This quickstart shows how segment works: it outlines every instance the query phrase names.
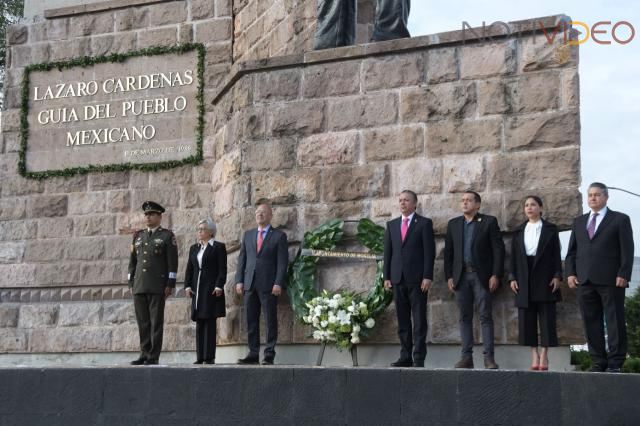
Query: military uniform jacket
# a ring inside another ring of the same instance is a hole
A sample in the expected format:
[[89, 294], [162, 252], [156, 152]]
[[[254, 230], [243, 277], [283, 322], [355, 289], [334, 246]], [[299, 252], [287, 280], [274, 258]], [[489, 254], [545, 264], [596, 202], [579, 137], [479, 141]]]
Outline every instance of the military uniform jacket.
[[178, 254], [175, 236], [170, 230], [159, 227], [149, 236], [148, 230], [139, 230], [134, 235], [132, 244], [128, 271], [129, 275], [129, 286], [134, 294], [163, 294], [165, 287], [175, 288], [178, 263]]

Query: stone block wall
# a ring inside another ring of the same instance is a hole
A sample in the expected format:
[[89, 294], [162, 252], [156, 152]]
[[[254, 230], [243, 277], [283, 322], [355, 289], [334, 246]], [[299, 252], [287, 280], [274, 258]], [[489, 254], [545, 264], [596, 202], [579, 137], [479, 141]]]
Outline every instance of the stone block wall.
[[[382, 224], [398, 214], [396, 195], [406, 187], [418, 192], [420, 213], [433, 218], [438, 241], [435, 287], [429, 296], [430, 341], [436, 343], [458, 343], [457, 308], [444, 283], [442, 260], [443, 239], [448, 219], [459, 215], [460, 193], [470, 187], [483, 194], [483, 211], [497, 216], [502, 229], [507, 233], [523, 221], [521, 198], [532, 192], [545, 198], [545, 216], [565, 229], [582, 210], [578, 189], [580, 172], [577, 50], [557, 40], [550, 44], [539, 34], [480, 43], [440, 43], [437, 36], [362, 46], [252, 62], [243, 67], [216, 100], [218, 123], [215, 139], [208, 141], [206, 152], [215, 159], [214, 174], [226, 174], [226, 179], [214, 180], [214, 187], [234, 197], [216, 205], [215, 216], [223, 229], [251, 226], [253, 206], [260, 198], [274, 203], [277, 220], [295, 242], [301, 240], [304, 232], [328, 218], [358, 219], [366, 216]], [[374, 276], [372, 265], [349, 265], [339, 261], [324, 261], [320, 267], [321, 286], [334, 289], [343, 286], [365, 291], [371, 283], [363, 277]], [[513, 295], [505, 284], [495, 297], [496, 340], [500, 343], [517, 343], [517, 312], [513, 306]], [[581, 341], [581, 330], [573, 294], [566, 292], [558, 331], [564, 343]], [[373, 340], [377, 342], [396, 342], [393, 306]]]
[[[168, 208], [162, 224], [176, 232], [180, 253], [179, 282], [183, 279], [187, 252], [198, 220], [211, 215], [219, 225], [217, 239], [226, 243], [229, 251], [228, 316], [219, 321], [219, 344], [243, 343], [245, 326], [240, 304], [231, 287], [241, 233], [254, 225], [253, 204], [266, 197], [274, 204], [274, 224], [288, 232], [292, 257], [304, 232], [327, 219], [369, 217], [381, 224], [397, 214], [396, 195], [406, 187], [419, 193], [419, 212], [433, 218], [438, 238], [435, 286], [430, 295], [430, 342], [458, 343], [457, 310], [442, 277], [442, 239], [447, 219], [457, 215], [460, 192], [471, 186], [483, 195], [483, 211], [497, 216], [506, 235], [521, 219], [519, 201], [530, 191], [544, 196], [547, 217], [565, 229], [580, 211], [578, 49], [527, 31], [538, 29], [538, 19], [512, 24], [525, 33], [482, 41], [458, 31], [423, 37], [232, 64], [239, 21], [230, 2], [187, 0], [121, 8], [103, 12], [58, 18], [12, 27], [8, 35], [10, 45], [6, 85], [7, 110], [3, 112], [0, 151], [0, 353], [136, 351], [137, 335], [126, 278], [131, 232], [143, 226], [140, 204], [151, 198]], [[206, 43], [204, 163], [156, 172], [97, 173], [36, 181], [18, 175], [19, 125], [18, 95], [23, 67], [28, 64], [179, 42], [194, 41]], [[321, 287], [367, 289], [372, 265], [323, 261], [319, 268]], [[192, 350], [193, 330], [182, 291], [167, 306], [166, 350]], [[512, 305], [512, 296], [504, 285], [495, 298], [496, 341], [514, 344], [517, 336], [517, 314]], [[564, 344], [583, 341], [574, 297], [569, 292], [559, 307], [559, 332]], [[280, 302], [280, 343], [308, 342], [307, 330], [294, 321], [285, 296]], [[396, 343], [395, 316], [391, 307], [371, 342]], [[553, 28], [560, 16], [541, 19], [547, 28]]]

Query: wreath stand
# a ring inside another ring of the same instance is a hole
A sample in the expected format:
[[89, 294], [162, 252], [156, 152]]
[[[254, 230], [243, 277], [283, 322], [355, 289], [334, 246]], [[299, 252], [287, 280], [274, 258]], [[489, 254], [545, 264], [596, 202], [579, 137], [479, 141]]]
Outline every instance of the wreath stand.
[[[324, 354], [327, 344], [326, 342], [322, 342], [320, 348], [320, 349], [316, 363], [316, 366], [321, 366]], [[357, 345], [352, 345], [350, 348], [350, 353], [352, 358], [352, 362], [354, 367], [358, 367], [357, 349]]]

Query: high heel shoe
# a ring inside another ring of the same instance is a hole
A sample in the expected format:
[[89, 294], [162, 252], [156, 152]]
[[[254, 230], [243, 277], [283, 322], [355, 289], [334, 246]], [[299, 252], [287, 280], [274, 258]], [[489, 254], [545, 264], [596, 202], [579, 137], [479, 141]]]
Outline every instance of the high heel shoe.
[[544, 365], [540, 365], [538, 368], [539, 371], [546, 371], [548, 370], [548, 366]]
[[537, 365], [534, 364], [530, 366], [530, 370], [532, 371], [536, 371], [540, 369], [540, 367], [541, 366]]

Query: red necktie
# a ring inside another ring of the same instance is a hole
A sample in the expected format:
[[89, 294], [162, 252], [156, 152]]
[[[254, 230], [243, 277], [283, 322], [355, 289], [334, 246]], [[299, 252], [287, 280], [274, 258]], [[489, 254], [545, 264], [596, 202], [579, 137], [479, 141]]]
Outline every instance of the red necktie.
[[587, 228], [588, 234], [590, 239], [592, 239], [595, 233], [596, 223], [596, 217], [597, 217], [599, 213], [594, 213], [589, 223]]
[[263, 230], [259, 229], [258, 232], [257, 248], [257, 252], [260, 252], [263, 242]]
[[401, 229], [401, 237], [403, 243], [404, 241], [408, 230], [409, 218], [403, 218]]

